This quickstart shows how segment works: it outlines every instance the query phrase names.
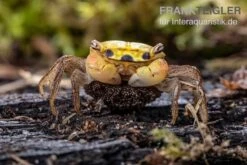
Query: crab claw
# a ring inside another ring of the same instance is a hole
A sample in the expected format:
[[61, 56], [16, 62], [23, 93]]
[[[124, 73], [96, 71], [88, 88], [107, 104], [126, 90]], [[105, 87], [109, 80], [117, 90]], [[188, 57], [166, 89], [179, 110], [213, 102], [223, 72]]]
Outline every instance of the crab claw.
[[135, 87], [144, 87], [156, 85], [162, 82], [166, 77], [168, 73], [168, 66], [167, 62], [163, 59], [157, 59], [147, 66], [144, 66], [137, 69], [135, 74], [133, 74], [130, 78], [128, 82], [129, 85]]
[[99, 55], [97, 51], [93, 50], [92, 49], [89, 55], [86, 60], [86, 68], [87, 72], [93, 79], [98, 81], [104, 83], [115, 85], [121, 84], [121, 78], [118, 72], [117, 73], [117, 69], [113, 64], [109, 63], [106, 61], [104, 59], [101, 55]]

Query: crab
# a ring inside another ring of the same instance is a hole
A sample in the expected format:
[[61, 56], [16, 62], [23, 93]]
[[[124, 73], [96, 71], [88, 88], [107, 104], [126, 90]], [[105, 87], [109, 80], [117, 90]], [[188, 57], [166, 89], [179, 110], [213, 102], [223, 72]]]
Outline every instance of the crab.
[[170, 93], [172, 98], [171, 110], [172, 112], [172, 118], [171, 123], [174, 125], [178, 117], [178, 100], [181, 90], [191, 91], [194, 97], [194, 105], [196, 112], [199, 112], [200, 119], [205, 123], [208, 121], [208, 115], [205, 95], [202, 86], [202, 79], [199, 71], [196, 67], [188, 65], [168, 65], [165, 59], [165, 53], [163, 52], [164, 46], [161, 42], [153, 46], [142, 43], [134, 42], [129, 42], [113, 40], [102, 42], [92, 39], [90, 47], [90, 52], [86, 59], [70, 55], [65, 55], [58, 59], [55, 63], [39, 82], [39, 91], [41, 95], [44, 95], [44, 86], [48, 84], [51, 90], [49, 100], [51, 112], [57, 117], [58, 113], [54, 103], [59, 88], [59, 84], [62, 78], [64, 72], [70, 76], [72, 87], [72, 94], [74, 110], [79, 113], [80, 111], [80, 104], [79, 89], [87, 84], [91, 83], [93, 81], [98, 81], [102, 83], [113, 85], [118, 85], [125, 83], [133, 87], [155, 87], [162, 92]]

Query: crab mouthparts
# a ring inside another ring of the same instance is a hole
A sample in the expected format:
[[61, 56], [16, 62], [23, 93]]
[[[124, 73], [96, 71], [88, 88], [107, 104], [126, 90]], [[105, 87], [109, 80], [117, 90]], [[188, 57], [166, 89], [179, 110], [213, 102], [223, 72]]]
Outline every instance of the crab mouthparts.
[[129, 75], [119, 75], [121, 76], [121, 80], [124, 81], [128, 81], [129, 80], [131, 76]]

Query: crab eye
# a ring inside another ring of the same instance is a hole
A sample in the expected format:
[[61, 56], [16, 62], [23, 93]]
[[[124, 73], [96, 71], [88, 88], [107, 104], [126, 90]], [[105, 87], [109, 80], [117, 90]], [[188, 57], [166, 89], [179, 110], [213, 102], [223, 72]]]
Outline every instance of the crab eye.
[[142, 58], [146, 60], [150, 59], [150, 53], [149, 52], [145, 52], [144, 54], [143, 52]]
[[159, 43], [153, 47], [155, 49], [153, 49], [155, 54], [157, 54], [163, 51], [164, 47], [165, 46], [161, 43]]
[[92, 48], [99, 51], [101, 50], [101, 46], [100, 42], [96, 40], [92, 40], [90, 45], [91, 47]]
[[110, 57], [114, 55], [113, 51], [109, 49], [108, 48], [105, 52], [105, 56], [108, 57]]

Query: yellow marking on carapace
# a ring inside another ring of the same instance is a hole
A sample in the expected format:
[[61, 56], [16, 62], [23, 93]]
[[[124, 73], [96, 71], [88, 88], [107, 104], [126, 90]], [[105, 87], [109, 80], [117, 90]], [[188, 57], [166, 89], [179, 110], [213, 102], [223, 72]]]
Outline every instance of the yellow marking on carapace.
[[[134, 42], [116, 41], [107, 41], [101, 43], [103, 47], [102, 51], [103, 55], [107, 49], [111, 50], [113, 53], [114, 54], [110, 57], [107, 58], [115, 60], [119, 60], [121, 61], [122, 56], [127, 55], [131, 56], [133, 60], [133, 62], [142, 62], [152, 60], [152, 56], [151, 52], [152, 46], [146, 44]], [[150, 53], [150, 59], [143, 59], [143, 54], [147, 52]]]

